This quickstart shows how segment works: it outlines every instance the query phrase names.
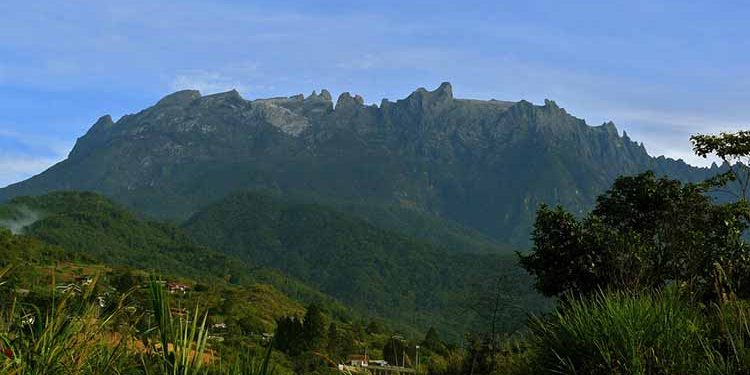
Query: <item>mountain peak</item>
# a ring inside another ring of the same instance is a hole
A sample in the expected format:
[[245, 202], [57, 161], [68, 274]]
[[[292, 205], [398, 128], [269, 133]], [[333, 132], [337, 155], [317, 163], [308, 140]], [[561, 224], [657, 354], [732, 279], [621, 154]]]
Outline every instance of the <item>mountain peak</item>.
[[405, 101], [424, 108], [425, 105], [436, 106], [449, 103], [453, 101], [452, 85], [448, 82], [443, 82], [440, 86], [433, 91], [429, 91], [422, 87], [417, 89], [405, 99]]
[[328, 90], [324, 89], [322, 89], [320, 94], [319, 97], [329, 102], [332, 102], [332, 96]]
[[106, 127], [110, 126], [114, 124], [112, 117], [108, 114], [102, 116], [97, 120], [93, 126], [95, 128], [102, 127]]
[[343, 92], [339, 97], [336, 104], [335, 108], [337, 109], [354, 106], [360, 106], [364, 105], [364, 100], [362, 96], [358, 95], [353, 96], [348, 92]]
[[[111, 117], [102, 117], [87, 135], [78, 141], [68, 161], [20, 184], [0, 190], [0, 198], [54, 190], [95, 190], [140, 207], [148, 214], [180, 219], [223, 194], [249, 186], [297, 191], [349, 201], [365, 200], [428, 212], [458, 222], [505, 241], [525, 243], [533, 217], [533, 207], [543, 202], [566, 204], [572, 210], [586, 210], [595, 200], [595, 192], [604, 191], [615, 177], [652, 168], [658, 163], [640, 146], [625, 141], [612, 122], [593, 127], [565, 112], [549, 99], [539, 106], [523, 100], [516, 103], [453, 98], [452, 87], [447, 81], [429, 91], [423, 88], [396, 102], [382, 101], [380, 108], [364, 107], [364, 98], [345, 91], [334, 105], [325, 89], [299, 102], [300, 96], [245, 100], [235, 91], [200, 97], [197, 91], [180, 91], [164, 98], [159, 107], [123, 117], [113, 127]], [[662, 169], [699, 178], [706, 174], [701, 170], [671, 163]], [[536, 173], [525, 165], [544, 167], [545, 173]], [[496, 217], [487, 216], [487, 212], [504, 213]]]
[[201, 93], [197, 90], [181, 90], [168, 95], [159, 100], [156, 105], [159, 106], [185, 105], [201, 97]]
[[451, 83], [446, 81], [447, 82], [442, 82], [438, 88], [434, 91], [433, 90], [433, 94], [443, 96], [448, 98], [453, 99], [453, 94], [452, 87]]

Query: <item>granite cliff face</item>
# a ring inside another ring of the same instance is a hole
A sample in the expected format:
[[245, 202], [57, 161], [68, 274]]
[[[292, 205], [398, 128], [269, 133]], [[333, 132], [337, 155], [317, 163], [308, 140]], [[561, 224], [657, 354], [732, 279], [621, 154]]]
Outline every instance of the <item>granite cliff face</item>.
[[96, 190], [146, 214], [178, 220], [185, 219], [199, 208], [241, 189], [273, 189], [342, 202], [393, 207], [444, 218], [481, 232], [502, 244], [526, 245], [533, 215], [539, 203], [559, 203], [578, 212], [591, 207], [597, 194], [602, 193], [616, 176], [650, 170], [688, 180], [701, 179], [717, 171], [691, 167], [681, 161], [649, 156], [642, 145], [619, 133], [612, 122], [592, 127], [549, 100], [542, 105], [520, 102], [454, 99], [450, 83], [442, 83], [434, 92], [420, 88], [404, 99], [393, 102], [385, 100], [379, 105], [366, 105], [362, 97], [344, 92], [334, 104], [328, 91], [282, 98], [246, 100], [235, 91], [205, 96], [196, 91], [180, 91], [167, 96], [150, 108], [114, 121], [108, 116], [101, 117], [77, 143], [68, 158], [38, 176], [0, 190], [0, 199], [59, 190]]

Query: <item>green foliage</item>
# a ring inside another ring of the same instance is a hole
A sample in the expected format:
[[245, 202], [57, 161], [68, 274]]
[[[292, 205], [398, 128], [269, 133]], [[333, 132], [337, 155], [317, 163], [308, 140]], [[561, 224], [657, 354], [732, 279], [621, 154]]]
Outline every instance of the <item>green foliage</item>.
[[95, 284], [85, 290], [82, 296], [77, 297], [69, 293], [54, 304], [49, 311], [42, 310], [33, 305], [19, 303], [15, 300], [10, 304], [3, 303], [0, 318], [0, 345], [7, 358], [0, 357], [0, 371], [4, 374], [99, 374], [115, 372], [120, 366], [125, 370], [133, 364], [128, 364], [121, 346], [122, 342], [107, 340], [106, 334], [112, 327], [117, 315], [123, 313], [119, 309], [109, 313], [103, 311], [93, 303]]
[[401, 336], [393, 336], [387, 340], [382, 349], [383, 359], [395, 366], [410, 367], [414, 367], [413, 359], [416, 355], [415, 348], [411, 347]]
[[308, 344], [304, 341], [304, 328], [303, 321], [300, 319], [292, 316], [288, 316], [277, 320], [276, 329], [274, 336], [276, 348], [281, 351], [292, 356], [299, 355]]
[[[130, 292], [107, 300], [108, 306], [101, 307], [102, 289], [95, 280], [77, 292], [65, 292], [46, 310], [32, 304], [15, 299], [11, 301], [0, 301], [0, 373], [12, 375], [54, 374], [87, 375], [111, 374], [232, 375], [267, 375], [273, 373], [271, 345], [261, 357], [249, 353], [221, 363], [216, 349], [209, 349], [208, 340], [207, 314], [196, 308], [191, 316], [176, 316], [174, 307], [161, 285], [155, 282], [149, 283], [150, 309], [134, 303]], [[1, 271], [0, 280], [7, 272]]]
[[534, 248], [530, 254], [521, 256], [521, 263], [526, 270], [536, 276], [538, 289], [547, 295], [561, 295], [567, 292], [584, 295], [593, 293], [602, 288], [637, 290], [644, 288], [658, 288], [671, 281], [679, 283], [687, 292], [703, 297], [719, 297], [727, 288], [744, 293], [739, 287], [744, 281], [749, 248], [742, 240], [742, 234], [747, 228], [747, 222], [744, 218], [745, 203], [716, 204], [706, 195], [702, 185], [686, 184], [665, 178], [658, 178], [652, 173], [648, 172], [637, 176], [619, 178], [608, 192], [599, 197], [594, 211], [583, 219], [578, 219], [561, 208], [540, 207], [533, 234]]
[[308, 306], [304, 319], [303, 330], [302, 336], [305, 342], [305, 346], [307, 350], [311, 350], [320, 351], [323, 347], [324, 341], [326, 337], [326, 322], [321, 307], [316, 304]]
[[442, 340], [439, 336], [438, 332], [434, 327], [430, 327], [420, 345], [425, 348], [439, 354], [445, 354], [448, 349], [446, 344]]
[[322, 352], [325, 348], [326, 341], [328, 332], [326, 328], [325, 318], [320, 306], [313, 304], [308, 307], [303, 320], [290, 316], [286, 316], [278, 320], [275, 336], [276, 345], [279, 350], [288, 354], [295, 356], [307, 351]]
[[143, 341], [148, 353], [157, 358], [156, 365], [160, 373], [178, 375], [186, 375], [200, 373], [205, 364], [205, 356], [207, 348], [208, 331], [206, 323], [207, 319], [207, 313], [200, 315], [198, 306], [196, 306], [192, 315], [185, 318], [175, 317], [163, 286], [154, 280], [149, 283], [149, 289], [155, 326], [148, 329], [148, 333], [153, 333], [157, 340], [146, 337]]
[[714, 154], [720, 158], [727, 161], [736, 161], [750, 156], [750, 131], [739, 131], [735, 133], [729, 133], [725, 132], [718, 135], [695, 135], [690, 138], [693, 144], [695, 154], [704, 158], [712, 154]]
[[[726, 167], [726, 171], [713, 177], [710, 181], [717, 192], [727, 193], [735, 198], [747, 203], [749, 198], [750, 186], [750, 131], [739, 131], [735, 133], [721, 133], [718, 135], [697, 135], [691, 136], [691, 140], [694, 152], [699, 156], [706, 158], [712, 154], [718, 156], [724, 163]], [[720, 189], [729, 185], [733, 181], [736, 188]]]
[[[530, 290], [528, 278], [517, 268], [512, 256], [460, 254], [380, 228], [325, 206], [284, 201], [262, 193], [246, 192], [236, 194], [204, 209], [187, 221], [185, 228], [196, 241], [245, 260], [276, 268], [318, 288], [360, 311], [381, 316], [412, 332], [415, 327], [422, 331], [434, 325], [455, 340], [474, 323], [475, 315], [465, 309], [471, 289], [480, 280], [505, 275], [512, 294], [525, 309], [505, 310], [504, 320], [522, 322], [527, 310], [536, 311], [546, 302]], [[451, 317], [461, 314], [466, 318], [459, 321]]]
[[0, 259], [0, 267], [5, 267], [9, 265], [30, 264], [44, 264], [54, 260], [66, 260], [68, 256], [63, 249], [29, 237], [13, 235], [10, 231], [0, 227], [0, 251], [3, 255]]
[[533, 320], [524, 351], [507, 354], [503, 357], [520, 365], [514, 367], [515, 373], [541, 374], [746, 374], [750, 369], [750, 308], [746, 301], [730, 301], [703, 306], [687, 299], [673, 287], [662, 291], [635, 294], [624, 292], [597, 293], [585, 299], [569, 298], [553, 313], [546, 317], [538, 317]]
[[8, 211], [21, 209], [37, 213], [40, 219], [24, 228], [24, 233], [46, 243], [66, 249], [68, 253], [82, 259], [129, 266], [145, 270], [154, 270], [162, 273], [187, 274], [197, 277], [220, 277], [242, 273], [241, 267], [220, 254], [196, 245], [176, 227], [170, 225], [142, 219], [99, 195], [91, 193], [65, 192], [56, 192], [44, 196], [15, 198], [5, 206]]
[[[329, 296], [288, 276], [252, 264], [252, 260], [242, 261], [198, 245], [178, 227], [141, 218], [97, 194], [73, 192], [58, 192], [41, 196], [17, 198], [0, 207], [0, 221], [23, 215], [37, 217], [35, 222], [27, 222], [23, 236], [14, 236], [0, 229], [0, 246], [7, 254], [0, 264], [49, 264], [56, 261], [73, 260], [85, 263], [102, 263], [114, 267], [111, 284], [119, 290], [126, 290], [138, 281], [134, 273], [155, 270], [160, 274], [174, 278], [181, 277], [210, 284], [238, 284], [247, 290], [227, 292], [227, 299], [241, 302], [264, 295], [262, 304], [237, 303], [234, 309], [229, 302], [225, 307], [230, 311], [227, 321], [247, 333], [271, 330], [276, 318], [290, 311], [289, 296], [304, 303], [322, 303], [340, 318], [351, 318], [349, 309]], [[34, 269], [26, 267], [13, 273], [14, 277], [28, 280], [36, 277]], [[283, 292], [285, 296], [277, 291], [258, 284], [268, 284]], [[23, 276], [20, 272], [26, 270], [32, 274]]]
[[663, 293], [632, 295], [622, 292], [607, 294], [596, 294], [585, 300], [570, 298], [548, 319], [537, 319], [531, 324], [533, 345], [535, 353], [534, 363], [541, 373], [588, 374], [675, 374], [689, 373], [700, 374], [705, 360], [708, 341], [708, 324], [701, 312], [682, 299], [674, 290]]

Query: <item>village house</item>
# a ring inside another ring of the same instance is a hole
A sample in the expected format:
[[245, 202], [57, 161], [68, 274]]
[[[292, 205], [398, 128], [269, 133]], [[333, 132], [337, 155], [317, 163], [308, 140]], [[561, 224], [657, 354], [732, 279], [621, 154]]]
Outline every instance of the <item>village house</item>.
[[261, 336], [263, 342], [266, 343], [270, 343], [272, 340], [274, 336], [274, 334], [273, 333], [264, 332]]
[[345, 364], [340, 365], [338, 366], [339, 370], [343, 372], [354, 373], [362, 369], [366, 369], [366, 372], [373, 375], [397, 375], [414, 374], [416, 373], [415, 369], [397, 366], [390, 366], [388, 362], [384, 360], [372, 360], [366, 355], [354, 354], [348, 356]]
[[62, 294], [66, 294], [70, 293], [77, 294], [81, 294], [82, 292], [81, 288], [77, 285], [73, 283], [63, 284], [65, 283], [63, 283], [56, 286], [56, 290]]
[[367, 355], [354, 354], [352, 355], [347, 356], [346, 364], [350, 366], [357, 367], [368, 367], [369, 365], [369, 359]]
[[170, 311], [172, 315], [183, 318], [188, 317], [190, 311], [186, 308], [172, 307], [170, 307]]
[[83, 286], [88, 286], [92, 284], [94, 280], [91, 276], [79, 276], [75, 278], [75, 282], [80, 285]]
[[167, 283], [167, 288], [170, 293], [173, 294], [180, 292], [180, 293], [185, 294], [190, 288], [188, 285], [180, 283], [174, 282], [169, 282], [171, 283]]

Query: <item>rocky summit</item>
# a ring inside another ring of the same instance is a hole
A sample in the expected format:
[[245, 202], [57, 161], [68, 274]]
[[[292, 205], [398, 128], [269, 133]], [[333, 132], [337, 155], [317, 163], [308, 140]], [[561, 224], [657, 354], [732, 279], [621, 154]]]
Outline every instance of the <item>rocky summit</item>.
[[110, 116], [102, 116], [76, 144], [67, 159], [37, 176], [0, 190], [0, 199], [59, 190], [87, 190], [99, 192], [147, 215], [182, 221], [202, 207], [240, 190], [271, 190], [335, 202], [390, 208], [438, 219], [480, 232], [502, 245], [526, 246], [534, 212], [541, 203], [560, 204], [575, 212], [586, 211], [617, 176], [637, 173], [648, 169], [685, 180], [701, 179], [717, 171], [692, 167], [681, 161], [648, 156], [644, 146], [619, 133], [612, 122], [592, 127], [548, 99], [542, 106], [523, 101], [472, 100], [455, 98], [450, 83], [444, 83], [432, 92], [421, 87], [403, 99], [369, 106], [361, 96], [343, 92], [333, 104], [331, 93], [323, 89], [320, 94], [248, 100], [235, 91], [203, 96], [197, 91], [181, 91], [168, 95], [149, 108], [113, 121]]

